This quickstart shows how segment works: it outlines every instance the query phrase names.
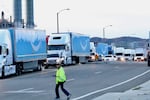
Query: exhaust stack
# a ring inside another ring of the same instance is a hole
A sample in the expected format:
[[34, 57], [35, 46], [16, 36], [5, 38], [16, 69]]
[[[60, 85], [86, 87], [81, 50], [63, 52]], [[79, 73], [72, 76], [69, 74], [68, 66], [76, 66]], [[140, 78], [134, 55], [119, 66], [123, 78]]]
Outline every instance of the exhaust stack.
[[27, 14], [26, 12], [27, 22], [26, 27], [29, 28], [34, 28], [35, 24], [34, 26], [34, 14], [33, 10], [34, 12], [33, 7], [33, 0], [26, 0], [26, 8]]
[[22, 0], [14, 0], [14, 27], [22, 27], [23, 26], [22, 23]]

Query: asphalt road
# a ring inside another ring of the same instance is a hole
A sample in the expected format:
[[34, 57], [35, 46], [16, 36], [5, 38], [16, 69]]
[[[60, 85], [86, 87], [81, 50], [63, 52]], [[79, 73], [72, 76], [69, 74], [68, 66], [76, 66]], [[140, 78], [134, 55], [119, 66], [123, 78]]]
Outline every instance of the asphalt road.
[[[74, 100], [91, 100], [96, 97], [108, 92], [122, 92], [134, 87], [147, 81], [150, 79], [150, 67], [147, 67], [146, 63], [142, 62], [110, 62], [106, 63], [102, 62], [101, 62], [96, 63], [82, 64], [71, 66], [66, 66], [64, 67], [67, 75], [67, 82], [65, 83], [65, 87], [72, 95], [71, 99]], [[56, 69], [55, 68], [53, 69], [45, 69], [44, 71], [40, 72], [33, 72], [24, 74], [20, 76], [14, 77], [9, 77], [5, 79], [0, 79], [0, 100], [54, 100], [55, 96], [55, 77], [54, 77]], [[66, 96], [61, 92], [60, 91], [61, 100], [66, 100]]]

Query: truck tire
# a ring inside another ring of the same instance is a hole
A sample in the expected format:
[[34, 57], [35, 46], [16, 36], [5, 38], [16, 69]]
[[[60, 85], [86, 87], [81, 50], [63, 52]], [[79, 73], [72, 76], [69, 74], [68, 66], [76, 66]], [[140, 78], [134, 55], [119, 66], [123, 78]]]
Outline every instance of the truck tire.
[[45, 69], [48, 69], [49, 65], [47, 63], [45, 66]]
[[150, 67], [150, 60], [148, 60], [147, 63], [148, 67]]
[[16, 67], [16, 76], [18, 76], [22, 74], [22, 67], [19, 63]]
[[37, 71], [42, 71], [42, 64], [38, 64]]

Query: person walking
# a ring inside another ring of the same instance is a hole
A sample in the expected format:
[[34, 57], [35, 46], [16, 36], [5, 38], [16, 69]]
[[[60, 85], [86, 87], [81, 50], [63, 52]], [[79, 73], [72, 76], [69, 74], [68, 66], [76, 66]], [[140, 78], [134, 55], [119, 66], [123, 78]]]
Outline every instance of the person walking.
[[64, 84], [66, 81], [66, 75], [64, 70], [61, 64], [61, 62], [62, 61], [58, 60], [56, 62], [57, 71], [56, 72], [56, 87], [55, 88], [56, 98], [54, 99], [59, 100], [60, 98], [59, 91], [59, 87], [60, 85], [61, 89], [67, 97], [67, 100], [70, 100], [71, 94], [65, 89], [64, 88]]

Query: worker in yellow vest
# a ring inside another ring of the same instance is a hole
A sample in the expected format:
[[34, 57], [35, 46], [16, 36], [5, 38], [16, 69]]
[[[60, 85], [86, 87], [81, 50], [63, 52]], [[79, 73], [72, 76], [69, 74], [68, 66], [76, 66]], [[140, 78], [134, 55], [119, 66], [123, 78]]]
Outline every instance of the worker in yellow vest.
[[64, 70], [61, 64], [61, 61], [59, 60], [57, 60], [56, 65], [57, 69], [56, 74], [56, 85], [55, 89], [56, 95], [56, 100], [59, 100], [60, 99], [59, 92], [59, 86], [61, 86], [61, 89], [67, 97], [67, 100], [70, 100], [71, 94], [65, 89], [64, 88], [64, 84], [66, 81], [66, 75]]

